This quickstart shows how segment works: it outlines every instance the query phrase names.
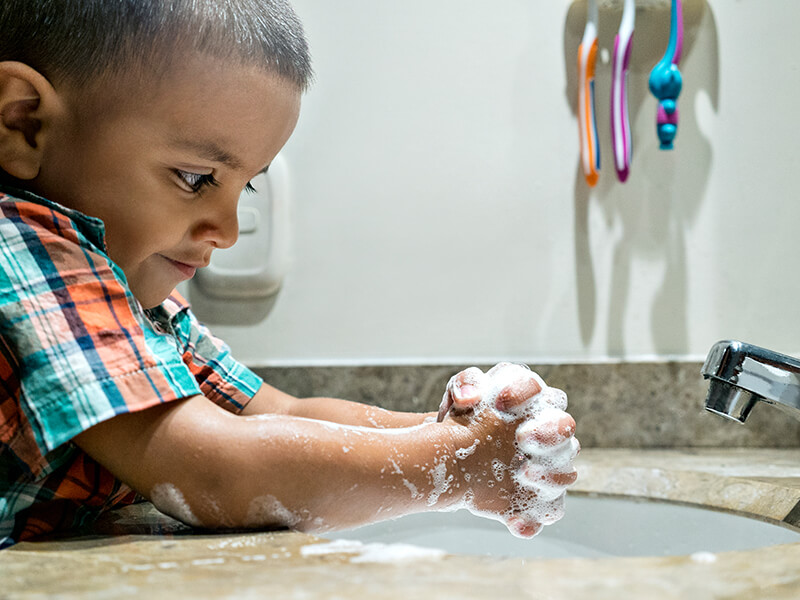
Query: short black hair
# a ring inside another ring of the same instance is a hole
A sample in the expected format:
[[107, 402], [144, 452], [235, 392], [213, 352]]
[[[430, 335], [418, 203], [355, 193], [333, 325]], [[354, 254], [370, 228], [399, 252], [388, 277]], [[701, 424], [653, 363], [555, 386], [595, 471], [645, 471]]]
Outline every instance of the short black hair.
[[0, 0], [0, 61], [10, 60], [25, 63], [53, 81], [60, 79], [79, 85], [89, 85], [99, 77], [123, 74], [137, 67], [149, 72], [157, 71], [177, 62], [188, 50], [244, 64], [260, 65], [291, 81], [304, 91], [312, 79], [309, 49], [301, 23], [287, 0]]

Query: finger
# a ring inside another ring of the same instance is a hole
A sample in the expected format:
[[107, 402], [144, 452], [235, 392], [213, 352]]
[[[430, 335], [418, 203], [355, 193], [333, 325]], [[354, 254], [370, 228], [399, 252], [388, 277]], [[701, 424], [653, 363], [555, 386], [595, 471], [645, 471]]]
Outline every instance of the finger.
[[538, 508], [534, 516], [545, 525], [549, 525], [555, 523], [563, 517], [565, 512], [565, 498], [566, 494], [562, 492], [560, 495], [553, 499], [543, 502]]
[[534, 418], [524, 422], [516, 430], [516, 440], [521, 450], [527, 454], [535, 454], [547, 450], [547, 446], [556, 449], [575, 436], [576, 424], [572, 416], [565, 412], [555, 409], [546, 409]]
[[442, 422], [446, 416], [449, 410], [453, 403], [451, 394], [449, 389], [447, 389], [440, 404], [439, 409], [437, 416], [437, 422]]
[[526, 515], [522, 514], [515, 514], [508, 518], [506, 525], [510, 532], [517, 537], [528, 539], [533, 537], [541, 531], [543, 524]]
[[444, 395], [439, 407], [439, 411], [437, 417], [437, 422], [442, 422], [452, 407], [462, 412], [473, 407], [481, 401], [480, 385], [484, 376], [483, 372], [476, 367], [471, 367], [462, 371], [450, 378], [446, 387]]
[[471, 367], [455, 375], [453, 380], [452, 393], [453, 405], [460, 410], [465, 410], [473, 407], [481, 401], [482, 396], [481, 389], [484, 377], [484, 373], [476, 367]]
[[568, 486], [573, 484], [577, 478], [577, 471], [571, 464], [555, 469], [534, 461], [526, 461], [517, 471], [516, 479], [519, 484], [536, 492], [539, 497], [545, 500], [552, 500], [562, 494]]
[[437, 417], [437, 422], [442, 422], [444, 419], [453, 403], [452, 396], [452, 387], [456, 376], [452, 376], [446, 385], [442, 400], [440, 403], [439, 409]]
[[518, 379], [513, 383], [503, 388], [497, 395], [495, 402], [496, 408], [501, 411], [507, 411], [524, 403], [541, 392], [541, 387], [539, 383], [536, 379], [529, 375], [523, 379]]

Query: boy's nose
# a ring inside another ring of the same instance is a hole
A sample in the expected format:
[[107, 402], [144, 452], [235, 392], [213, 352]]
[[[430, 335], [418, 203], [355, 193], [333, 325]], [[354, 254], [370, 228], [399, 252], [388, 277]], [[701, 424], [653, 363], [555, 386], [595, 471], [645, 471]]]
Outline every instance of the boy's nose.
[[232, 209], [221, 210], [207, 216], [199, 222], [195, 229], [194, 236], [196, 240], [208, 243], [217, 248], [228, 248], [234, 245], [238, 238], [239, 228], [237, 209], [235, 204]]

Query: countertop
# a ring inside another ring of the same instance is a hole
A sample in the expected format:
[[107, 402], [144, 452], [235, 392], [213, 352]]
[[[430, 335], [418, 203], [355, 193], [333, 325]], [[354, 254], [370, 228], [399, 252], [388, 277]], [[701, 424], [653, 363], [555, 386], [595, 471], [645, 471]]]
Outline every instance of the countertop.
[[[506, 598], [592, 600], [629, 598], [666, 599], [800, 599], [800, 543], [712, 555], [711, 560], [690, 556], [594, 559], [525, 560], [453, 555], [394, 563], [356, 563], [349, 554], [302, 555], [300, 548], [325, 541], [313, 536], [289, 531], [209, 534], [190, 531], [145, 505], [111, 519], [116, 535], [100, 534], [50, 542], [22, 543], [0, 553], [0, 598], [166, 598], [183, 597], [198, 598], [407, 599], [411, 598], [460, 599]], [[729, 449], [586, 449], [578, 459], [579, 478], [572, 490], [577, 493], [651, 497], [675, 502], [701, 504], [777, 522], [800, 531], [800, 449], [733, 448]]]

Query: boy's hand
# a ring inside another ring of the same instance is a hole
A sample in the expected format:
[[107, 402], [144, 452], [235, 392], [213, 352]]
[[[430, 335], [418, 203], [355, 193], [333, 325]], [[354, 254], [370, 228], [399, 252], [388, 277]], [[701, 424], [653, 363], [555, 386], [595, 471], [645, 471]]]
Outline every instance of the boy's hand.
[[471, 452], [464, 448], [461, 470], [469, 509], [474, 513], [503, 521], [514, 534], [523, 537], [532, 537], [546, 524], [553, 523], [563, 516], [564, 491], [577, 477], [572, 461], [579, 451], [579, 444], [574, 437], [575, 421], [565, 412], [566, 396], [559, 390], [547, 387], [538, 376], [525, 367], [508, 363], [501, 363], [485, 373], [474, 367], [461, 372], [450, 380], [440, 407], [439, 422], [448, 416], [467, 427], [474, 438]]

